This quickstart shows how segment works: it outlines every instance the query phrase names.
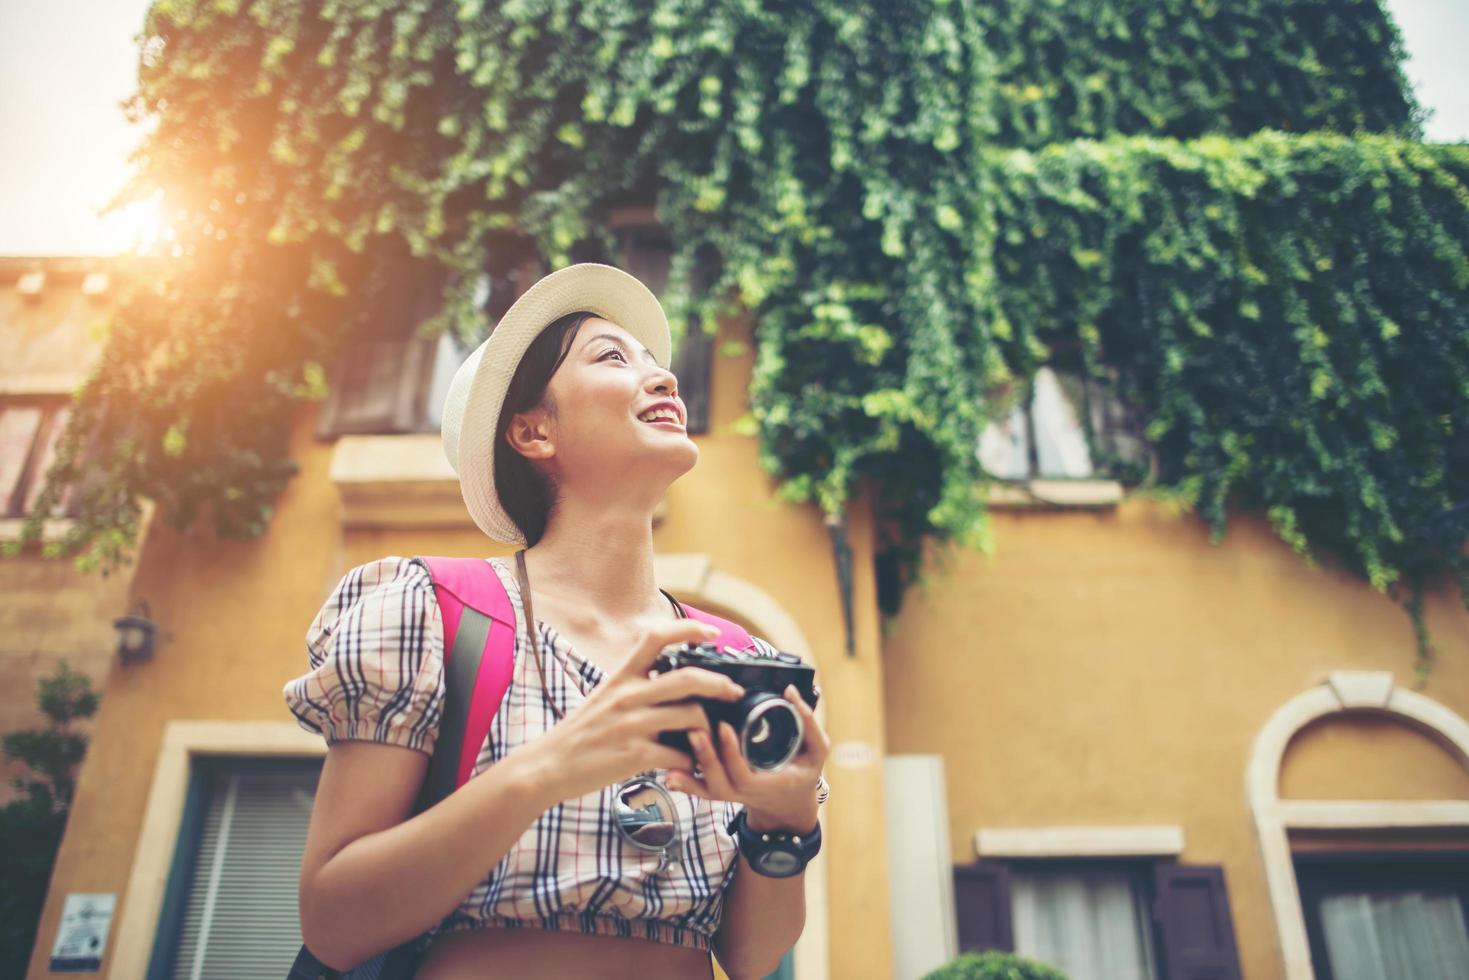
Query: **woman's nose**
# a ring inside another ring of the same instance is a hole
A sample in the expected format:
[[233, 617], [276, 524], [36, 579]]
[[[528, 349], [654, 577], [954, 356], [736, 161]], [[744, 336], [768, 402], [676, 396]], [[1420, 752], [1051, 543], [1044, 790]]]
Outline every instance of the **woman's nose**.
[[645, 389], [653, 393], [664, 394], [672, 397], [677, 395], [677, 378], [671, 371], [659, 367], [649, 377]]

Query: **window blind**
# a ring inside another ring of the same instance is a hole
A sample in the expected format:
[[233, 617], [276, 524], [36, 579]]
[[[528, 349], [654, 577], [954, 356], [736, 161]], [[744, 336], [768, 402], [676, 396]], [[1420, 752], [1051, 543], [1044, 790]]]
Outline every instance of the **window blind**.
[[171, 973], [175, 980], [256, 980], [261, 977], [285, 976], [301, 943], [298, 908], [298, 876], [318, 775], [314, 770], [224, 769], [212, 774]]

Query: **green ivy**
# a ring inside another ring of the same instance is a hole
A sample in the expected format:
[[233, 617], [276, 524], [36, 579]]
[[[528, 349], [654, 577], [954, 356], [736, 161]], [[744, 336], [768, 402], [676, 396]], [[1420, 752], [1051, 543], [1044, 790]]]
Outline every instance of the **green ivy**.
[[[1145, 411], [1160, 463], [1150, 491], [1195, 505], [1220, 533], [1228, 500], [1260, 510], [1302, 555], [1328, 551], [1415, 609], [1425, 582], [1462, 564], [1464, 478], [1466, 150], [1417, 144], [1419, 112], [1403, 86], [1399, 37], [1377, 0], [1026, 0], [788, 0], [358, 0], [158, 0], [147, 18], [134, 113], [155, 120], [134, 193], [163, 189], [178, 251], [143, 279], [120, 310], [101, 365], [83, 392], [38, 515], [91, 450], [101, 458], [84, 485], [85, 516], [53, 550], [105, 567], [133, 547], [140, 496], [158, 499], [165, 518], [186, 529], [206, 510], [220, 535], [260, 535], [293, 468], [285, 442], [302, 401], [323, 397], [323, 367], [381, 303], [385, 268], [408, 257], [445, 281], [443, 311], [424, 328], [481, 337], [480, 282], [523, 261], [526, 235], [549, 263], [607, 257], [610, 208], [653, 202], [677, 249], [665, 302], [678, 328], [739, 307], [759, 321], [750, 421], [783, 494], [838, 516], [862, 479], [876, 486], [884, 554], [911, 576], [925, 540], [952, 538], [986, 546], [985, 478], [973, 451], [992, 395], [1072, 347], [1090, 371], [1118, 368], [1122, 393]], [[720, 258], [713, 288], [692, 294], [692, 271], [707, 253]]]

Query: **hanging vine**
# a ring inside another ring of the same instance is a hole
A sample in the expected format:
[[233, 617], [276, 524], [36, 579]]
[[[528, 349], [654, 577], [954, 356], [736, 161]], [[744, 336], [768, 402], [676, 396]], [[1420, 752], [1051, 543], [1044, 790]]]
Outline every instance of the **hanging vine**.
[[[153, 119], [133, 194], [163, 190], [178, 252], [122, 304], [99, 368], [85, 389], [27, 535], [88, 458], [82, 518], [52, 550], [104, 568], [128, 556], [142, 496], [183, 529], [206, 510], [219, 535], [260, 535], [293, 468], [285, 442], [301, 402], [324, 396], [324, 366], [370, 315], [395, 243], [447, 275], [442, 312], [427, 328], [481, 334], [480, 281], [521, 261], [516, 235], [528, 235], [551, 264], [608, 254], [607, 212], [634, 199], [654, 202], [677, 247], [666, 303], [678, 325], [745, 307], [759, 322], [750, 421], [784, 496], [839, 514], [862, 479], [875, 484], [886, 550], [911, 574], [927, 539], [985, 542], [984, 474], [974, 452], [993, 389], [1030, 375], [1058, 342], [1079, 342], [1090, 370], [1121, 367], [1127, 396], [1144, 408], [1160, 463], [1156, 489], [1194, 504], [1220, 534], [1229, 499], [1261, 510], [1299, 553], [1329, 553], [1408, 603], [1445, 570], [1464, 576], [1465, 406], [1469, 401], [1466, 149], [1418, 144], [1418, 112], [1403, 84], [1399, 36], [1376, 0], [1116, 0], [1109, 2], [763, 0], [358, 0], [158, 0], [142, 37], [136, 115]], [[690, 292], [695, 258], [713, 252], [721, 261], [712, 289]]]

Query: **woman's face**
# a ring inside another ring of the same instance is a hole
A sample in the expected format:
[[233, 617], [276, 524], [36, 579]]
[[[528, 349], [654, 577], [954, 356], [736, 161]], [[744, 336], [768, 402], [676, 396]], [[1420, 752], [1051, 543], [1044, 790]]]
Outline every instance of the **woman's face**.
[[651, 354], [627, 330], [605, 319], [593, 318], [581, 324], [560, 367], [552, 377], [546, 393], [551, 410], [545, 416], [551, 451], [549, 461], [564, 492], [569, 486], [590, 486], [602, 491], [615, 487], [661, 494], [668, 484], [696, 464], [699, 450], [686, 431], [687, 414], [674, 374], [658, 365]]

